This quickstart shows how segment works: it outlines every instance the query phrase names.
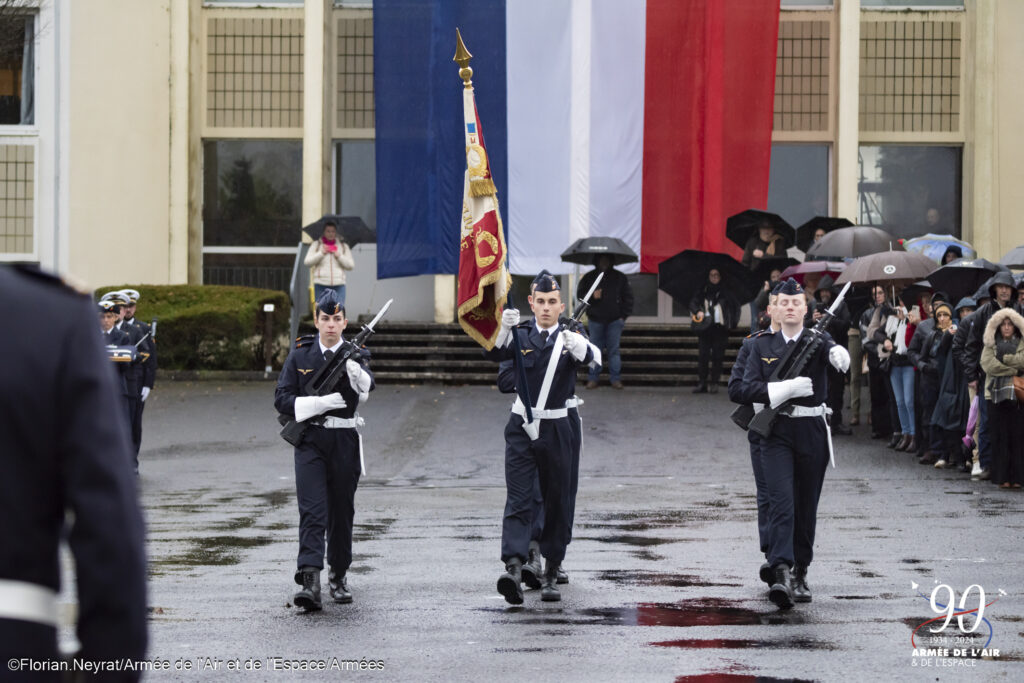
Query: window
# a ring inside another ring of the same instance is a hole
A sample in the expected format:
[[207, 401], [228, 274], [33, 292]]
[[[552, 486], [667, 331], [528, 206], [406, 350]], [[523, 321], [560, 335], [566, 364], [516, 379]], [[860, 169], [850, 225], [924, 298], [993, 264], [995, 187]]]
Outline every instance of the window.
[[767, 210], [778, 214], [796, 228], [815, 216], [828, 216], [830, 209], [830, 168], [829, 155], [830, 149], [828, 144], [789, 144], [777, 143], [772, 145]]
[[781, 9], [807, 9], [830, 8], [834, 7], [834, 0], [781, 0]]
[[34, 68], [35, 18], [29, 15], [11, 14], [11, 7], [0, 8], [0, 125], [34, 125]]
[[373, 140], [346, 140], [335, 142], [334, 204], [335, 212], [340, 215], [361, 217], [370, 228], [376, 229], [375, 145]]
[[917, 10], [932, 9], [963, 9], [964, 5], [964, 0], [861, 0], [861, 5], [862, 9], [913, 9]]
[[223, 140], [204, 142], [203, 266], [205, 283], [250, 286], [287, 290], [297, 245], [301, 238], [302, 172], [302, 145], [300, 141], [262, 140]]
[[961, 236], [962, 147], [884, 145], [880, 146], [861, 146], [859, 152], [860, 175], [858, 204], [860, 224], [882, 227], [897, 238], [911, 238], [928, 232]]

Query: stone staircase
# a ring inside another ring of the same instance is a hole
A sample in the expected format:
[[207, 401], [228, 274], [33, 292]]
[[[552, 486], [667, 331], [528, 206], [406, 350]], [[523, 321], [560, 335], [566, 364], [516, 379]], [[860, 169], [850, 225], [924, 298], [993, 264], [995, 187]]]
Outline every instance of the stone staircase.
[[[393, 383], [493, 384], [496, 380], [497, 364], [482, 358], [482, 348], [466, 335], [457, 324], [446, 324], [403, 322], [384, 322], [371, 340], [372, 365], [377, 383]], [[628, 385], [667, 386], [695, 385], [697, 381], [698, 338], [684, 325], [627, 323], [620, 344], [623, 366], [622, 381]], [[745, 333], [737, 330], [730, 337], [725, 356], [723, 383], [725, 381]], [[607, 382], [607, 369], [602, 376], [602, 382]]]

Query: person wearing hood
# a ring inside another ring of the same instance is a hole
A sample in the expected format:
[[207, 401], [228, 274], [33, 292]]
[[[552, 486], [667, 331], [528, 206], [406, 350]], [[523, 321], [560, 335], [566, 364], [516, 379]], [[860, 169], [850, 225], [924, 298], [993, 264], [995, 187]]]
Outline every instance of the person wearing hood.
[[[980, 364], [980, 358], [983, 345], [983, 336], [989, 321], [996, 312], [1009, 308], [1015, 309], [1017, 297], [1016, 286], [1012, 275], [1008, 272], [999, 272], [988, 281], [986, 289], [990, 300], [978, 308], [974, 314], [975, 318], [965, 344], [964, 359], [964, 372], [969, 385], [973, 387], [979, 396], [984, 396], [985, 374]], [[983, 397], [979, 404], [979, 434], [978, 441], [980, 470], [977, 475], [971, 474], [982, 480], [988, 479], [991, 471], [991, 443], [987, 412], [989, 403]]]
[[940, 265], [945, 265], [955, 260], [963, 258], [963, 252], [961, 247], [957, 245], [951, 245], [947, 247], [940, 260]]
[[[708, 319], [711, 323], [697, 333], [699, 346], [698, 369], [699, 382], [692, 393], [717, 393], [729, 331], [738, 325], [740, 314], [740, 305], [728, 291], [721, 286], [722, 275], [717, 268], [711, 268], [708, 273], [704, 287], [694, 295], [689, 304], [689, 308], [693, 321], [698, 324]], [[709, 381], [709, 363], [710, 365], [710, 384]]]
[[[848, 436], [853, 434], [852, 429], [843, 423], [842, 411], [846, 372], [840, 372], [830, 365], [827, 370], [829, 386], [828, 391], [828, 405], [832, 410], [831, 429], [833, 433]], [[835, 285], [832, 277], [826, 274], [819, 282], [811, 304], [812, 310], [809, 321], [805, 321], [805, 326], [813, 327], [829, 309], [841, 289]], [[845, 300], [840, 305], [825, 330], [832, 337], [836, 344], [848, 350], [851, 316]]]
[[[923, 451], [918, 460], [919, 464], [931, 464], [938, 468], [944, 468], [954, 457], [949, 451], [950, 443], [955, 444], [956, 432], [953, 428], [947, 431], [954, 435], [953, 440], [947, 439], [946, 421], [935, 424], [934, 418], [950, 364], [952, 342], [957, 329], [951, 304], [938, 298], [934, 304], [931, 330], [922, 344], [916, 363], [919, 372], [920, 384], [921, 419], [919, 425], [920, 440], [923, 445]], [[959, 424], [959, 416], [955, 416], [954, 422]]]
[[993, 455], [992, 482], [1002, 488], [1020, 488], [1024, 482], [1024, 405], [1017, 399], [1013, 381], [1015, 377], [1024, 376], [1024, 318], [1011, 307], [1005, 307], [993, 313], [985, 328], [980, 362], [985, 375], [984, 389], [988, 415]]

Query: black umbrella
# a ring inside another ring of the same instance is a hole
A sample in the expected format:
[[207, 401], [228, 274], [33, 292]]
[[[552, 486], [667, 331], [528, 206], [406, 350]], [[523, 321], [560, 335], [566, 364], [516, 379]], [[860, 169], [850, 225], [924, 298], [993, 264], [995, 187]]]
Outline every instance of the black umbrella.
[[359, 243], [375, 243], [377, 239], [375, 230], [369, 228], [361, 217], [355, 216], [324, 215], [321, 219], [304, 227], [303, 230], [314, 240], [320, 239], [328, 222], [333, 223], [337, 228], [338, 238], [353, 246]]
[[934, 288], [928, 280], [922, 280], [905, 287], [899, 294], [900, 300], [908, 307], [915, 306], [923, 293], [932, 293]]
[[796, 246], [801, 250], [806, 252], [814, 242], [814, 235], [819, 229], [823, 229], [826, 234], [840, 228], [849, 227], [855, 225], [847, 219], [836, 217], [816, 216], [795, 229], [796, 230]]
[[928, 280], [936, 290], [941, 290], [946, 292], [954, 303], [964, 297], [969, 296], [996, 273], [1009, 271], [1008, 267], [980, 258], [973, 259], [957, 259], [943, 266], [937, 268], [928, 275]]
[[1024, 244], [1013, 249], [1009, 252], [1000, 260], [1000, 264], [1012, 269], [1024, 269]]
[[826, 235], [817, 243], [811, 246], [807, 251], [807, 256], [812, 257], [816, 260], [827, 259], [841, 260], [847, 258], [856, 258], [881, 252], [894, 251], [905, 251], [891, 234], [878, 228], [867, 226], [852, 226], [834, 230]]
[[727, 218], [726, 233], [727, 238], [742, 248], [746, 248], [747, 242], [752, 235], [756, 235], [760, 226], [767, 224], [783, 237], [785, 248], [795, 245], [796, 233], [792, 226], [778, 215], [755, 209], [749, 209]]
[[836, 281], [837, 286], [850, 282], [857, 284], [871, 284], [875, 283], [895, 286], [912, 283], [926, 278], [933, 269], [936, 262], [917, 252], [895, 251], [886, 251], [856, 258], [844, 271]]
[[589, 237], [576, 240], [572, 245], [561, 254], [561, 260], [582, 265], [593, 265], [596, 256], [607, 255], [611, 257], [614, 265], [638, 261], [638, 255], [624, 242], [620, 239], [611, 237]]
[[789, 257], [770, 257], [762, 259], [753, 271], [756, 277], [762, 282], [770, 280], [770, 275], [772, 271], [778, 269], [780, 273], [791, 267], [799, 264], [799, 260]]
[[658, 286], [686, 307], [694, 295], [700, 291], [707, 282], [708, 273], [713, 268], [718, 270], [721, 275], [721, 287], [732, 295], [738, 303], [748, 302], [756, 297], [763, 284], [754, 273], [727, 254], [694, 250], [686, 250], [660, 263], [658, 267]]

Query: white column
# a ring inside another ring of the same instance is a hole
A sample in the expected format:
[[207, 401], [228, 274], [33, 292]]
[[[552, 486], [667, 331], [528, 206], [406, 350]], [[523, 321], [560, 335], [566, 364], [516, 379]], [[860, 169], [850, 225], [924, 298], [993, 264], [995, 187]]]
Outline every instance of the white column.
[[449, 274], [439, 274], [434, 276], [434, 321], [438, 323], [450, 323], [456, 321], [456, 290], [455, 275]]
[[839, 42], [837, 100], [837, 130], [835, 148], [835, 215], [858, 222], [858, 196], [859, 98], [860, 0], [838, 0], [838, 34]]
[[303, 135], [303, 166], [302, 221], [305, 226], [324, 215], [324, 192], [326, 160], [325, 142], [326, 106], [325, 87], [326, 23], [329, 16], [330, 0], [306, 0], [304, 4]]
[[995, 118], [995, 95], [997, 83], [995, 68], [996, 32], [996, 10], [994, 2], [983, 0], [975, 4], [975, 30], [972, 42], [974, 53], [973, 88], [973, 130], [968, 131], [967, 139], [970, 150], [965, 156], [964, 163], [972, 163], [971, 174], [965, 174], [965, 179], [970, 178], [964, 192], [969, 212], [966, 216], [963, 237], [973, 245], [980, 256], [996, 261], [1002, 256], [997, 213], [999, 183], [995, 171], [998, 158], [995, 142], [996, 133]]
[[[188, 282], [189, 245], [189, 188], [190, 178], [189, 155], [190, 138], [192, 131], [191, 108], [192, 104], [190, 75], [191, 45], [191, 19], [190, 14], [195, 6], [193, 2], [175, 2], [170, 4], [170, 91], [169, 186], [168, 283], [179, 284]], [[201, 172], [201, 167], [197, 164], [196, 172]]]

